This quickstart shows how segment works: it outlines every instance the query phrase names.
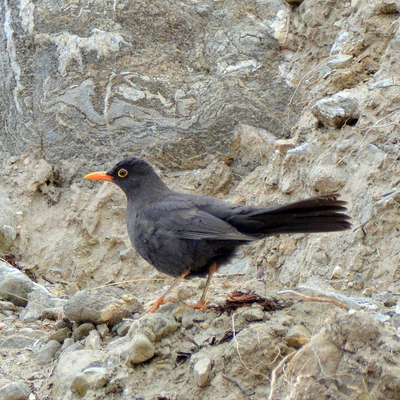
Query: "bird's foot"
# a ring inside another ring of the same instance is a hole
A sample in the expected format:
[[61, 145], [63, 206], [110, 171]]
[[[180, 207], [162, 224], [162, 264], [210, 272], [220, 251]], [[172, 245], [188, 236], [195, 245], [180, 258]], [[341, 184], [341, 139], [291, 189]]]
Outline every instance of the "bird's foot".
[[154, 305], [150, 308], [148, 309], [137, 318], [140, 318], [147, 314], [153, 313], [155, 311], [163, 304], [165, 304], [170, 302], [174, 302], [177, 301], [173, 298], [166, 298], [168, 299], [162, 298], [160, 298], [156, 300]]
[[198, 303], [194, 305], [190, 305], [186, 303], [181, 303], [193, 309], [200, 309], [208, 311], [210, 311], [210, 306], [207, 306], [204, 301], [199, 301]]

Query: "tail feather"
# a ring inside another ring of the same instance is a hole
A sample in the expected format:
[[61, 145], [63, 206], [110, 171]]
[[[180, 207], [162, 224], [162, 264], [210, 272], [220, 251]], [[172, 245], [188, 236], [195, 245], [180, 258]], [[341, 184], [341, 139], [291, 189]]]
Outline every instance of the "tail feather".
[[348, 202], [338, 200], [339, 194], [332, 194], [308, 199], [279, 206], [275, 206], [270, 208], [253, 209], [251, 212], [239, 215], [235, 215], [229, 222], [237, 228], [240, 232], [259, 237], [275, 234], [288, 233], [304, 233], [321, 232], [342, 231], [351, 228], [350, 217], [344, 213], [347, 210], [345, 206]]

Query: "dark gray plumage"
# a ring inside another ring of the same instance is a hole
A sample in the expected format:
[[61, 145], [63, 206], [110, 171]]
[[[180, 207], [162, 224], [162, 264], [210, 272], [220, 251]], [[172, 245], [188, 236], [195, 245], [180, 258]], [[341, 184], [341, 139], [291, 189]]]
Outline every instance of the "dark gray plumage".
[[336, 194], [321, 196], [287, 204], [271, 207], [241, 206], [210, 197], [193, 195], [176, 192], [169, 189], [146, 161], [134, 157], [120, 162], [108, 172], [88, 174], [87, 179], [100, 179], [113, 181], [125, 192], [127, 199], [127, 223], [129, 236], [138, 253], [158, 270], [175, 277], [188, 273], [197, 274], [207, 273], [211, 265], [215, 263], [219, 265], [230, 258], [238, 246], [275, 234], [288, 233], [301, 233], [342, 231], [350, 228], [349, 217], [344, 213], [346, 202], [338, 199], [340, 195]]

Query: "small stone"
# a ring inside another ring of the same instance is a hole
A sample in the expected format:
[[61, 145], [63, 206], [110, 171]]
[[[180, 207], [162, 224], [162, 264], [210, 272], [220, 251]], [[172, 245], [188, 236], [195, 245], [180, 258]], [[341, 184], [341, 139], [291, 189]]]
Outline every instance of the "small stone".
[[[102, 365], [105, 358], [103, 352], [81, 349], [74, 349], [70, 351], [69, 350], [62, 353], [56, 365], [55, 376], [59, 392], [59, 396], [55, 395], [54, 398], [65, 399], [66, 393], [71, 386], [73, 381], [76, 376], [86, 369]], [[76, 342], [73, 346], [77, 346]]]
[[0, 399], [3, 400], [23, 400], [27, 399], [31, 392], [30, 386], [27, 384], [23, 382], [13, 382], [5, 385], [0, 388]]
[[74, 344], [74, 340], [72, 338], [69, 338], [65, 339], [62, 345], [61, 351], [63, 352], [63, 351], [69, 347]]
[[57, 341], [56, 340], [52, 340], [42, 347], [39, 350], [36, 357], [36, 361], [37, 365], [44, 365], [52, 361], [57, 351], [61, 348], [61, 344]]
[[155, 347], [147, 337], [141, 334], [138, 334], [133, 336], [130, 342], [130, 353], [126, 360], [127, 364], [135, 365], [141, 363], [150, 359], [154, 356], [155, 352]]
[[305, 154], [310, 153], [310, 146], [307, 142], [291, 149], [287, 150], [287, 154]]
[[277, 139], [274, 144], [274, 148], [283, 154], [287, 153], [287, 151], [294, 148], [295, 146], [294, 141], [289, 139]]
[[[62, 315], [62, 307], [66, 301], [56, 297], [51, 293], [39, 288], [35, 288], [27, 295], [28, 303], [26, 307], [20, 314], [20, 319], [25, 322], [33, 322], [39, 319], [44, 317], [43, 313], [47, 314], [46, 317], [51, 316], [53, 320], [57, 319], [59, 315]], [[48, 310], [56, 308], [55, 315], [48, 315], [54, 313], [48, 312]]]
[[6, 310], [10, 310], [14, 311], [16, 310], [16, 306], [11, 302], [7, 301], [0, 301], [0, 311]]
[[384, 306], [387, 307], [392, 307], [396, 305], [397, 303], [397, 298], [396, 300], [395, 296], [388, 295], [384, 297], [383, 302]]
[[129, 260], [127, 259], [132, 259], [134, 257], [135, 251], [133, 249], [129, 248], [130, 249], [126, 249], [119, 252], [119, 256], [122, 261]]
[[371, 287], [367, 287], [362, 290], [362, 294], [363, 296], [370, 297], [377, 292], [375, 288]]
[[334, 56], [327, 62], [327, 66], [332, 69], [344, 68], [349, 66], [353, 60], [353, 56], [350, 55], [338, 54]]
[[300, 348], [309, 341], [309, 338], [302, 336], [286, 336], [286, 341], [288, 345], [288, 346], [298, 349]]
[[92, 322], [97, 324], [104, 323], [111, 325], [115, 325], [124, 318], [133, 315], [134, 313], [143, 311], [143, 306], [128, 292], [122, 289], [115, 287], [104, 287], [91, 290], [83, 290], [72, 296], [64, 306], [64, 310], [66, 317], [73, 321], [80, 322]]
[[37, 338], [28, 337], [18, 334], [9, 337], [0, 343], [0, 348], [5, 348], [22, 349], [26, 348], [31, 349], [35, 344], [38, 340]]
[[96, 328], [99, 333], [101, 337], [102, 338], [103, 338], [109, 334], [109, 332], [110, 332], [108, 327], [107, 324], [100, 324], [96, 326]]
[[128, 334], [129, 338], [138, 333], [144, 334], [151, 340], [158, 341], [165, 337], [169, 336], [173, 333], [178, 329], [178, 325], [175, 319], [172, 315], [167, 315], [159, 313], [153, 313], [143, 316], [140, 320], [139, 326], [137, 322], [132, 324]]
[[74, 330], [72, 336], [73, 340], [76, 341], [80, 340], [87, 336], [91, 330], [95, 329], [95, 325], [91, 323], [84, 323]]
[[178, 322], [182, 322], [182, 319], [185, 314], [191, 310], [188, 306], [184, 305], [180, 305], [174, 309], [172, 313], [175, 318]]
[[127, 335], [131, 326], [131, 322], [129, 321], [123, 321], [118, 324], [118, 329], [117, 327], [116, 332], [119, 336], [123, 336]]
[[56, 321], [63, 315], [63, 311], [62, 307], [54, 307], [50, 308], [46, 308], [42, 310], [41, 316], [42, 318], [51, 320]]
[[338, 279], [342, 277], [343, 272], [341, 267], [339, 266], [335, 266], [333, 270], [331, 275], [331, 279]]
[[25, 307], [27, 304], [27, 298], [29, 293], [35, 289], [46, 291], [46, 289], [30, 280], [29, 278], [20, 271], [13, 267], [9, 264], [1, 260], [0, 261], [0, 291], [2, 298], [11, 302], [16, 305]]
[[71, 387], [71, 391], [75, 394], [81, 396], [85, 395], [88, 389], [95, 389], [106, 385], [109, 379], [109, 374], [107, 369], [102, 367], [89, 367], [82, 372], [76, 375], [72, 382]]
[[195, 364], [193, 368], [193, 374], [195, 382], [197, 385], [202, 387], [207, 386], [208, 383], [210, 379], [210, 374], [212, 366], [212, 364], [211, 360], [207, 357], [201, 357]]
[[85, 346], [87, 349], [94, 350], [99, 350], [101, 346], [101, 340], [100, 335], [97, 330], [91, 330], [86, 338], [85, 342]]
[[187, 286], [181, 286], [183, 287], [179, 287], [177, 291], [177, 299], [180, 301], [184, 301], [190, 298], [195, 294], [195, 290], [191, 287]]
[[72, 324], [68, 319], [64, 317], [65, 318], [63, 318], [55, 323], [54, 328], [57, 329], [61, 329], [67, 327], [71, 329], [72, 328]]
[[60, 343], [63, 343], [65, 339], [71, 336], [72, 334], [72, 332], [70, 328], [66, 327], [61, 329], [60, 329], [50, 334], [48, 338], [47, 337], [46, 342], [48, 342], [52, 340], [56, 340]]
[[248, 309], [244, 311], [243, 311], [242, 315], [244, 319], [248, 322], [260, 321], [264, 318], [264, 313], [261, 306], [256, 304], [252, 306]]
[[360, 114], [359, 107], [359, 101], [347, 91], [342, 91], [332, 96], [321, 99], [317, 101], [311, 110], [314, 116], [325, 125], [332, 126], [337, 129], [339, 129], [346, 124], [354, 124], [357, 120]]

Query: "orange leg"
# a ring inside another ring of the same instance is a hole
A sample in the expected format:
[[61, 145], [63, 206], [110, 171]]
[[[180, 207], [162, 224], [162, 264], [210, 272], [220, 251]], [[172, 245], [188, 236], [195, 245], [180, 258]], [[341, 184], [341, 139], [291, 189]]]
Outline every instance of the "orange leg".
[[179, 285], [182, 280], [191, 272], [187, 271], [177, 278], [176, 279], [168, 289], [163, 293], [161, 297], [157, 299], [154, 305], [139, 316], [139, 318], [140, 318], [145, 315], [153, 312], [157, 310], [160, 306], [161, 305], [167, 302], [172, 301], [170, 300], [165, 300], [165, 298], [175, 287]]
[[199, 301], [196, 305], [189, 307], [196, 309], [208, 309], [206, 305], [205, 304], [205, 300], [207, 292], [211, 282], [212, 277], [216, 271], [218, 267], [218, 265], [215, 261], [210, 267], [208, 273], [207, 281], [206, 282], [203, 292]]

